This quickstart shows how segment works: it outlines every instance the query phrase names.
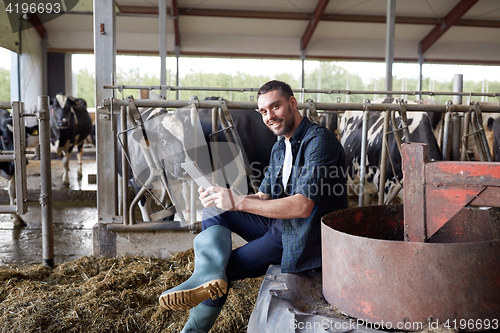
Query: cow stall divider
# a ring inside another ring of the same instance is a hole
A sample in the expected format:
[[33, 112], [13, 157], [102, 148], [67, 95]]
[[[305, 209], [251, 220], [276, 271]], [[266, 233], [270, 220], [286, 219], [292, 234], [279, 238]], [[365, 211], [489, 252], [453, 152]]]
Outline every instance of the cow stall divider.
[[[314, 119], [319, 109], [325, 112], [342, 112], [346, 110], [357, 110], [364, 111], [368, 114], [373, 111], [378, 111], [385, 112], [389, 117], [389, 122], [392, 116], [393, 129], [389, 131], [389, 126], [384, 126], [385, 137], [390, 134], [400, 131], [404, 133], [403, 137], [398, 140], [398, 145], [408, 139], [408, 127], [405, 123], [406, 116], [406, 112], [423, 111], [439, 112], [444, 113], [450, 112], [468, 114], [472, 114], [472, 120], [476, 114], [476, 127], [473, 127], [473, 131], [480, 139], [482, 136], [480, 125], [477, 121], [477, 114], [484, 112], [500, 112], [500, 105], [481, 105], [477, 103], [473, 103], [470, 105], [453, 105], [451, 102], [446, 105], [412, 104], [408, 104], [402, 100], [398, 100], [396, 104], [385, 104], [371, 103], [368, 99], [363, 103], [315, 103], [310, 100], [305, 103], [298, 103], [298, 108], [307, 116]], [[255, 101], [224, 101], [222, 105], [220, 100], [208, 100], [200, 101], [196, 99], [189, 100], [153, 100], [143, 99], [134, 101], [135, 108], [146, 107], [179, 108], [187, 106], [191, 106], [194, 111], [196, 106], [196, 108], [211, 108], [213, 111], [213, 119], [224, 118], [216, 115], [216, 110], [228, 108], [229, 109], [256, 109], [257, 105]], [[124, 231], [130, 229], [164, 230], [169, 228], [165, 223], [143, 224], [132, 226], [129, 210], [129, 222], [124, 222], [124, 226], [111, 225], [107, 226], [109, 230], [119, 229]], [[123, 108], [129, 106], [129, 102], [124, 100], [114, 99], [114, 100], [104, 100], [104, 107], [108, 107], [112, 104], [117, 107]], [[395, 112], [399, 112], [402, 120], [403, 118], [403, 125], [398, 128], [394, 125]], [[484, 140], [476, 140], [476, 144], [486, 150], [485, 144]], [[217, 126], [214, 122], [212, 137], [217, 136]], [[385, 168], [388, 157], [386, 153], [385, 160], [382, 160], [381, 169]], [[193, 230], [193, 227], [189, 228], [181, 228], [173, 227], [180, 230]], [[362, 156], [366, 156], [366, 145], [362, 151]], [[473, 93], [461, 93], [464, 95], [476, 95]], [[396, 194], [390, 192], [390, 197], [394, 198]], [[126, 86], [120, 86], [121, 88], [128, 89], [132, 87]], [[456, 94], [456, 92], [448, 92], [447, 95], [451, 95]], [[364, 127], [363, 131], [366, 135], [368, 129]], [[192, 216], [190, 216], [191, 223], [195, 223]], [[490, 94], [488, 96], [497, 96], [497, 93]], [[432, 92], [428, 94], [445, 94]], [[327, 93], [334, 90], [326, 90]], [[389, 203], [386, 200], [381, 203]], [[383, 201], [383, 192], [381, 196]], [[237, 89], [240, 91], [245, 89]]]
[[[127, 135], [132, 131], [141, 129], [140, 146], [141, 151], [145, 158], [150, 174], [149, 178], [144, 182], [138, 181], [143, 185], [129, 206], [127, 196], [127, 176], [124, 172], [121, 192], [123, 196], [122, 200], [123, 226], [109, 225], [108, 230], [121, 230], [125, 229], [136, 230], [151, 230], [157, 227], [162, 230], [185, 230], [185, 226], [174, 226], [161, 223], [136, 224], [134, 210], [137, 204], [145, 194], [150, 195], [162, 209], [150, 216], [153, 221], [157, 222], [177, 213], [181, 222], [186, 222], [181, 210], [175, 209], [180, 206], [175, 197], [169, 189], [167, 177], [162, 165], [160, 155], [156, 145], [151, 143], [141, 114], [134, 103], [136, 102], [131, 96], [127, 100], [128, 106], [121, 106], [121, 122], [122, 130], [117, 134], [117, 138], [122, 148], [122, 169], [126, 171], [128, 166], [125, 160], [130, 165], [135, 176], [140, 173], [134, 168], [130, 157], [127, 152]], [[237, 147], [242, 147], [241, 140], [237, 132], [225, 100], [217, 100], [219, 107], [212, 107], [213, 131], [209, 136], [211, 142], [216, 141], [219, 133], [224, 133], [229, 143], [229, 148], [234, 157], [238, 172], [238, 177], [230, 182], [231, 187], [238, 193], [238, 187], [242, 182], [246, 182], [246, 175], [250, 175], [250, 184], [254, 184], [256, 177], [252, 173], [247, 157], [243, 149], [239, 151]], [[197, 187], [192, 179], [190, 183], [191, 200], [189, 204], [189, 224], [188, 229], [193, 232], [200, 231], [196, 221], [196, 207]], [[170, 202], [166, 207], [156, 195], [149, 189], [157, 178], [161, 180], [161, 186], [166, 192]], [[194, 95], [189, 102], [191, 126], [196, 129], [199, 101]], [[215, 171], [218, 165], [222, 166], [218, 153], [213, 151], [213, 162]], [[224, 181], [229, 183], [224, 167], [220, 168]], [[217, 173], [213, 173], [213, 182], [217, 184]], [[127, 117], [132, 127], [127, 129]], [[220, 122], [222, 129], [218, 131], [218, 122]], [[192, 160], [187, 155], [186, 161]], [[218, 149], [216, 144], [212, 148]], [[194, 135], [199, 135], [195, 130]], [[196, 137], [193, 142], [198, 142]], [[197, 149], [193, 149], [195, 155]], [[256, 190], [255, 184], [252, 189]]]
[[[38, 110], [34, 113], [26, 113], [23, 102], [0, 102], [0, 108], [5, 109], [12, 109], [14, 145], [14, 151], [0, 151], [0, 162], [14, 162], [15, 168], [15, 178], [16, 205], [4, 205], [0, 206], [0, 213], [6, 213], [22, 215], [27, 213], [28, 209], [28, 202], [39, 202], [41, 206], [43, 261], [43, 265], [49, 267], [54, 268], [54, 244], [53, 229], [52, 206], [52, 191], [50, 149], [50, 122], [49, 103], [48, 96], [38, 96]], [[40, 159], [40, 183], [41, 187], [39, 199], [32, 199], [27, 197], [27, 192], [26, 155], [31, 155]], [[39, 142], [33, 151], [27, 151], [26, 146], [25, 117], [37, 117], [39, 126]]]

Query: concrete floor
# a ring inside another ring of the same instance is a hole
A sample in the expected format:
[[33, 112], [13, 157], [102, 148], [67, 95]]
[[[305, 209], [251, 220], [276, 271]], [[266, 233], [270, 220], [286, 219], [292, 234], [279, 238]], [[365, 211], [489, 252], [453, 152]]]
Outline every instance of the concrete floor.
[[[77, 162], [74, 158], [70, 160], [69, 187], [62, 186], [62, 171], [61, 160], [55, 159], [51, 160], [52, 172], [54, 243], [55, 264], [77, 259], [85, 255], [92, 255], [92, 227], [97, 221], [96, 195], [97, 185], [88, 183], [88, 174], [96, 174], [95, 149], [90, 149], [85, 155], [82, 164], [83, 176], [82, 180], [77, 180]], [[14, 227], [11, 216], [7, 214], [0, 214], [0, 265], [34, 263], [42, 263], [42, 244], [41, 209], [38, 202], [29, 202], [27, 214], [21, 216], [28, 225], [24, 227]], [[40, 187], [40, 172], [38, 160], [30, 160], [27, 166], [28, 180], [27, 184], [28, 190], [28, 198], [37, 200]], [[8, 204], [7, 181], [1, 177], [0, 182], [0, 203]]]

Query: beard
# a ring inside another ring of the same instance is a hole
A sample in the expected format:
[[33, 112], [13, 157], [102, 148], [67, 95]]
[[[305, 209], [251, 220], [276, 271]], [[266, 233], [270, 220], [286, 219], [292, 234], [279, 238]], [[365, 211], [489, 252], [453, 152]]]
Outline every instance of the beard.
[[269, 123], [269, 122], [266, 124], [271, 131], [272, 131], [274, 135], [279, 136], [288, 135], [295, 126], [295, 120], [291, 106], [288, 106], [288, 112], [285, 116], [284, 118], [279, 118], [274, 120], [273, 123], [280, 122], [281, 122], [280, 126], [277, 128], [272, 127]]

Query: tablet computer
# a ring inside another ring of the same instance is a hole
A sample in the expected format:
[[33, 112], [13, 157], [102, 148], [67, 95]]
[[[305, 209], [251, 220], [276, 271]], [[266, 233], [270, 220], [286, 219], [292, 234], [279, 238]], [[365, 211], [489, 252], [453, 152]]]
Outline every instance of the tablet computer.
[[206, 175], [202, 172], [194, 161], [189, 162], [181, 163], [181, 167], [188, 173], [195, 182], [205, 190], [209, 187], [213, 186], [212, 182], [210, 181]]

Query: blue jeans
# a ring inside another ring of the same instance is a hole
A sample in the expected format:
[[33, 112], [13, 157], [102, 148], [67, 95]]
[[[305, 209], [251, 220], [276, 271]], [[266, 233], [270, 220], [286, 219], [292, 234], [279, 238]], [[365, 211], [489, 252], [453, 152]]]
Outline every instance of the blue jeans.
[[[279, 219], [272, 219], [253, 214], [242, 212], [228, 211], [221, 214], [217, 208], [207, 208], [203, 210], [202, 225], [202, 231], [213, 225], [220, 225], [224, 226], [240, 236], [248, 243], [232, 251], [231, 256], [226, 271], [228, 281], [233, 281], [248, 278], [253, 278], [264, 275], [271, 264], [280, 264], [283, 251], [282, 242], [283, 220]], [[206, 305], [213, 307], [219, 307], [223, 305], [227, 297], [227, 294], [215, 300], [208, 299], [203, 302]]]

